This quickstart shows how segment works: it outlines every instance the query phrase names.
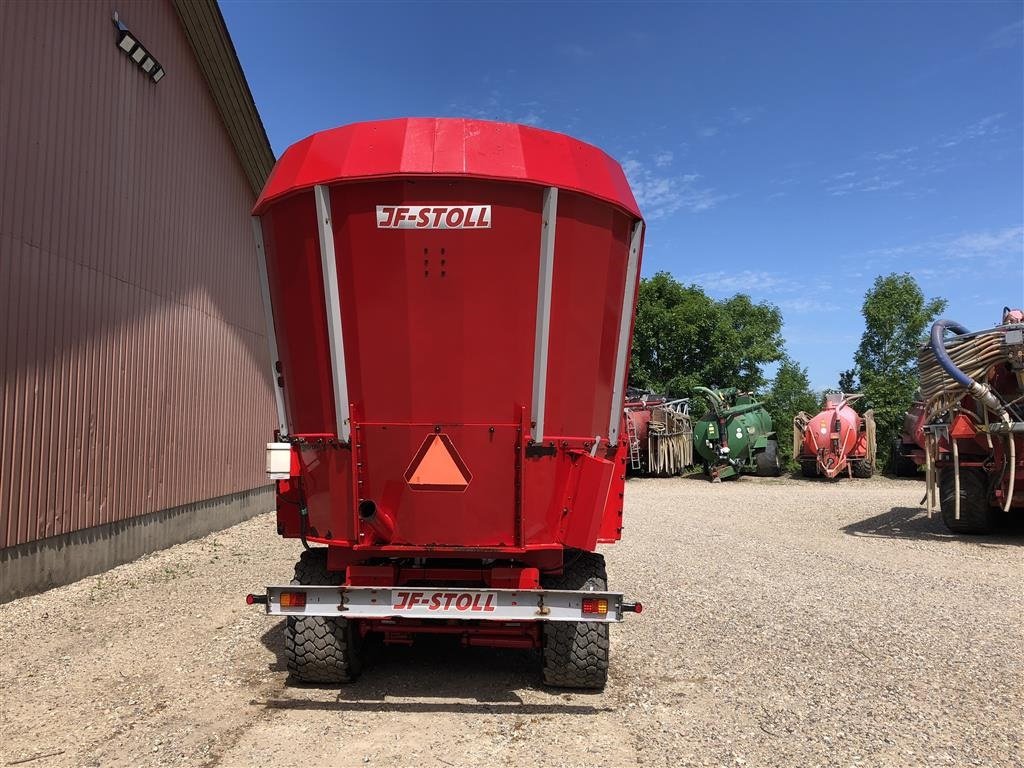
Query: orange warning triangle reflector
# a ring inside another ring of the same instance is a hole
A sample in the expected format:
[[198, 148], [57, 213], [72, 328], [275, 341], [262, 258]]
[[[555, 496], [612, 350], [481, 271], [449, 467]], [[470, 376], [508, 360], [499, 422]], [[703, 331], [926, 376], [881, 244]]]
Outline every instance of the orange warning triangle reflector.
[[447, 434], [434, 434], [428, 436], [418, 450], [405, 474], [406, 481], [413, 490], [449, 491], [464, 491], [473, 477]]

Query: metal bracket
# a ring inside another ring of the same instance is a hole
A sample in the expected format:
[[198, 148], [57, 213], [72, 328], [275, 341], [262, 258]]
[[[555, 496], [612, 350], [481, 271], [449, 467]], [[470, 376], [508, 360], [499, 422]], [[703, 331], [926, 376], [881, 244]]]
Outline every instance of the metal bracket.
[[525, 453], [528, 458], [534, 458], [546, 456], [555, 456], [557, 453], [557, 449], [554, 443], [547, 444], [536, 442], [529, 442], [525, 449]]

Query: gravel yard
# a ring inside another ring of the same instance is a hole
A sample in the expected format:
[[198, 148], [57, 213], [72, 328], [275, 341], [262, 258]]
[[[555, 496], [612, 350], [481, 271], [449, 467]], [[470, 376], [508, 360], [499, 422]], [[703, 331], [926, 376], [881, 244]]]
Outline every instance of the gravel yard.
[[886, 480], [828, 482], [746, 478], [716, 486], [697, 479], [630, 481], [624, 542], [606, 549], [611, 586], [645, 602], [646, 611], [613, 628], [610, 683], [603, 694], [565, 693], [541, 688], [537, 661], [530, 652], [482, 649], [462, 650], [439, 641], [381, 650], [358, 683], [334, 689], [289, 686], [283, 669], [281, 624], [243, 603], [246, 591], [289, 579], [298, 544], [277, 538], [269, 515], [71, 585], [0, 606], [0, 686], [2, 693], [0, 764], [35, 766], [253, 765], [602, 766], [1023, 765], [1024, 535], [956, 539], [919, 507], [923, 483]]

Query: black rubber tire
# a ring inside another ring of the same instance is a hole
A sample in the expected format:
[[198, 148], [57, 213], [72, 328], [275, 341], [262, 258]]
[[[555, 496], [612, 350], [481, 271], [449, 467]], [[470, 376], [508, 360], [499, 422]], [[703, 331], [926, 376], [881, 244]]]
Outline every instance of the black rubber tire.
[[866, 460], [854, 460], [852, 463], [852, 471], [853, 477], [863, 479], [868, 479], [872, 477], [873, 473], [873, 466]]
[[955, 517], [955, 480], [952, 468], [942, 468], [938, 473], [941, 515], [944, 523], [951, 532], [961, 534], [987, 534], [994, 528], [997, 521], [998, 510], [989, 504], [988, 493], [988, 477], [984, 471], [976, 468], [960, 468], [960, 516], [958, 521]]
[[814, 478], [818, 477], [817, 460], [812, 459], [810, 460], [801, 460], [800, 463], [802, 476], [806, 478]]
[[[289, 672], [294, 680], [307, 683], [343, 683], [355, 681], [362, 669], [361, 650], [361, 639], [357, 628], [353, 623], [341, 618], [314, 616], [288, 616], [285, 630], [285, 655]], [[303, 551], [295, 567], [295, 577], [292, 583], [303, 585], [332, 585], [341, 583], [343, 574], [327, 570], [327, 550], [322, 547]]]
[[[543, 677], [545, 684], [556, 687], [601, 690], [606, 686], [609, 663], [609, 627], [608, 623], [583, 622], [545, 622], [543, 629]], [[567, 552], [563, 575], [544, 579], [544, 588], [601, 591], [607, 591], [607, 578], [604, 556], [589, 552]]]
[[776, 477], [780, 475], [781, 471], [781, 465], [778, 456], [778, 443], [774, 440], [768, 440], [765, 449], [755, 455], [756, 473], [759, 476], [765, 476]]

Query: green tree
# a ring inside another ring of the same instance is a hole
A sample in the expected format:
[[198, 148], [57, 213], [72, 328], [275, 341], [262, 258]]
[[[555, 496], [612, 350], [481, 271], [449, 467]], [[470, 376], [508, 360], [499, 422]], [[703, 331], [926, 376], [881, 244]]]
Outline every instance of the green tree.
[[866, 327], [854, 358], [854, 368], [841, 376], [841, 385], [845, 391], [860, 391], [865, 395], [861, 406], [874, 408], [880, 461], [887, 461], [893, 439], [899, 432], [904, 414], [911, 404], [919, 380], [916, 365], [918, 349], [925, 340], [926, 331], [930, 324], [946, 307], [947, 301], [941, 298], [926, 299], [912, 275], [894, 273], [876, 278], [873, 286], [865, 295], [862, 311]]
[[755, 303], [747, 296], [740, 294], [721, 301], [713, 299], [696, 285], [683, 285], [664, 271], [641, 281], [638, 297], [630, 376], [632, 385], [677, 397], [692, 396], [697, 385], [733, 386], [745, 391], [760, 390], [766, 383], [763, 370], [765, 365], [782, 359], [782, 316], [777, 307], [767, 303]]
[[800, 411], [804, 411], [813, 416], [819, 409], [821, 397], [811, 389], [806, 369], [800, 366], [797, 362], [786, 356], [782, 361], [764, 400], [765, 406], [771, 417], [778, 439], [780, 459], [785, 464], [792, 459], [792, 442], [790, 438], [793, 417]]

